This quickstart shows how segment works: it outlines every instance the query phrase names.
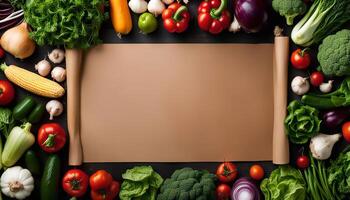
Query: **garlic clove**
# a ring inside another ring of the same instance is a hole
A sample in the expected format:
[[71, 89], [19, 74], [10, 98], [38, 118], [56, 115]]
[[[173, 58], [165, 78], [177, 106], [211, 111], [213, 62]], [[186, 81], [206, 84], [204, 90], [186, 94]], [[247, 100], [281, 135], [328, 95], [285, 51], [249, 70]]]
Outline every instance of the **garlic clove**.
[[46, 76], [50, 73], [51, 69], [51, 65], [50, 62], [49, 62], [46, 60], [42, 60], [38, 62], [35, 66], [35, 68], [38, 72], [39, 75], [40, 73], [40, 75], [45, 77]]
[[49, 120], [53, 120], [54, 117], [57, 116], [61, 115], [63, 111], [63, 104], [57, 100], [53, 100], [49, 101], [46, 105], [46, 109], [50, 116]]
[[51, 72], [51, 76], [55, 81], [59, 82], [63, 82], [66, 78], [66, 70], [64, 68], [60, 67], [55, 67]]
[[309, 82], [306, 78], [299, 76], [295, 76], [297, 77], [294, 77], [291, 83], [291, 88], [294, 93], [298, 95], [302, 95], [308, 92], [310, 88], [310, 86]]
[[64, 60], [65, 56], [65, 52], [61, 49], [55, 49], [49, 53], [48, 57], [50, 61], [56, 64], [58, 64], [62, 62]]
[[334, 80], [330, 80], [326, 83], [322, 83], [319, 87], [320, 91], [323, 93], [327, 93], [331, 92], [333, 85]]
[[324, 160], [328, 159], [331, 155], [334, 144], [341, 138], [341, 135], [339, 134], [335, 134], [331, 135], [323, 134], [322, 133], [315, 136], [311, 139], [309, 147], [313, 157], [316, 159], [320, 160]]
[[134, 13], [139, 14], [143, 13], [147, 11], [147, 7], [148, 3], [144, 0], [130, 0], [128, 4], [130, 8]]
[[148, 11], [153, 14], [154, 14], [155, 18], [156, 17], [161, 14], [162, 14], [162, 12], [165, 8], [165, 7], [164, 3], [160, 0], [150, 0], [148, 4]]

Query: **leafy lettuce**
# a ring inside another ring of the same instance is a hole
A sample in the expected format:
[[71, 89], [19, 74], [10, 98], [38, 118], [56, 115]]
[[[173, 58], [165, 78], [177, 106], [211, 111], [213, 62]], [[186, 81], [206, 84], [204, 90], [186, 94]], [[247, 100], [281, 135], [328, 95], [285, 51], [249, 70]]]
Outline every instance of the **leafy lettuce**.
[[121, 190], [120, 191], [119, 196], [121, 200], [155, 200], [158, 188], [163, 184], [163, 178], [159, 174], [155, 172], [151, 166], [137, 166], [127, 170], [122, 176], [124, 180], [121, 186]]
[[302, 175], [300, 171], [289, 166], [280, 166], [271, 173], [270, 177], [263, 180], [260, 187], [265, 197], [265, 200], [304, 200], [306, 197], [306, 184]]
[[80, 48], [85, 49], [96, 44], [100, 43], [99, 32], [101, 26], [106, 17], [106, 15], [101, 12], [101, 9], [104, 4], [104, 0], [28, 0], [23, 8], [25, 12], [25, 20], [33, 29], [30, 35], [36, 42], [39, 46], [46, 45], [56, 46], [59, 45], [65, 45], [66, 48]]
[[341, 198], [343, 198], [350, 195], [350, 151], [345, 151], [340, 154], [337, 159], [331, 161], [330, 165], [328, 169], [329, 176], [328, 177], [328, 182], [332, 187], [334, 192], [335, 191]]

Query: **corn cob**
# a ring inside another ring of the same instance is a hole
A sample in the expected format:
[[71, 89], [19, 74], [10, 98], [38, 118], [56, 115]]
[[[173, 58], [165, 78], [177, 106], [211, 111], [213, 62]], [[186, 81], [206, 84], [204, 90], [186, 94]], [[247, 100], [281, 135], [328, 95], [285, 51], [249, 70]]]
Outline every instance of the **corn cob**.
[[65, 91], [63, 87], [57, 83], [34, 73], [19, 67], [13, 65], [7, 66], [6, 64], [2, 64], [0, 67], [4, 72], [6, 77], [12, 82], [22, 88], [28, 91], [41, 96], [52, 98], [58, 98], [64, 95]]

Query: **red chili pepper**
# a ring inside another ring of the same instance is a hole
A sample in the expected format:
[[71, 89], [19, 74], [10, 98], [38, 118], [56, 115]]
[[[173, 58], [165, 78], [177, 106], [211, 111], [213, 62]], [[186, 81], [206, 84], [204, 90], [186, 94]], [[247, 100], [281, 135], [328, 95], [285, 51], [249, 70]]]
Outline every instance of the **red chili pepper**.
[[180, 33], [185, 31], [188, 27], [190, 19], [190, 15], [186, 6], [182, 5], [181, 4], [176, 2], [169, 5], [167, 9], [165, 9], [162, 13], [163, 24], [165, 29], [169, 32], [171, 33], [175, 32]]
[[227, 6], [228, 0], [206, 0], [202, 2], [201, 3], [198, 8], [198, 18], [197, 18], [200, 29], [207, 31], [213, 34], [217, 34], [228, 28], [230, 24], [230, 19], [231, 17], [229, 11], [227, 10]]

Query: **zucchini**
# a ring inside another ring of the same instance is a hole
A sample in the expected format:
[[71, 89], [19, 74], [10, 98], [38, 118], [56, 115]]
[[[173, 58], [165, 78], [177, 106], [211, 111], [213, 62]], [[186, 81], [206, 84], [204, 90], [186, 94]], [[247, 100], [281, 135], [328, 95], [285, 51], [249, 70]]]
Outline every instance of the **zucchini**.
[[38, 158], [33, 150], [28, 150], [25, 155], [25, 164], [27, 169], [34, 175], [39, 176], [41, 174], [40, 167], [40, 163]]
[[50, 155], [45, 163], [45, 167], [43, 173], [42, 179], [41, 180], [40, 195], [42, 200], [58, 200], [58, 190], [60, 174], [60, 159], [57, 155], [53, 154], [55, 155]]
[[27, 121], [33, 124], [34, 123], [36, 123], [40, 121], [45, 111], [45, 109], [46, 109], [44, 104], [40, 103], [38, 104], [37, 104], [33, 110], [32, 110], [27, 119]]
[[28, 96], [23, 99], [14, 107], [13, 114], [13, 118], [17, 120], [22, 120], [26, 118], [29, 113], [30, 113], [36, 104], [35, 100], [32, 97]]

